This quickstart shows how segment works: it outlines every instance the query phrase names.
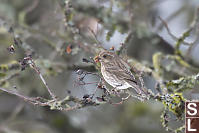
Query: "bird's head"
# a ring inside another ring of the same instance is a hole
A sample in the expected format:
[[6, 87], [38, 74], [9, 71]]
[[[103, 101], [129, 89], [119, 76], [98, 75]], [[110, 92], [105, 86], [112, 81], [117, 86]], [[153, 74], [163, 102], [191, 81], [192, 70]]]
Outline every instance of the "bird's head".
[[95, 61], [98, 62], [102, 62], [100, 63], [104, 62], [102, 63], [107, 63], [113, 60], [115, 56], [115, 54], [111, 52], [107, 51], [102, 51], [104, 52], [100, 52], [98, 56], [95, 57]]

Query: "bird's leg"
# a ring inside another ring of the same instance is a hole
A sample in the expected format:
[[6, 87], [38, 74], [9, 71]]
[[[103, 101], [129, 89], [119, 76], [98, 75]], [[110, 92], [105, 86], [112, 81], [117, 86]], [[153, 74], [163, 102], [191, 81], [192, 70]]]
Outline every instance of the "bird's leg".
[[128, 96], [123, 98], [122, 97], [122, 101], [128, 100], [128, 98], [132, 95], [128, 94]]
[[119, 85], [118, 85], [111, 90], [112, 94], [114, 94], [118, 96], [119, 97], [120, 97], [120, 93], [119, 95], [120, 90], [116, 87], [119, 87], [123, 85], [121, 84]]

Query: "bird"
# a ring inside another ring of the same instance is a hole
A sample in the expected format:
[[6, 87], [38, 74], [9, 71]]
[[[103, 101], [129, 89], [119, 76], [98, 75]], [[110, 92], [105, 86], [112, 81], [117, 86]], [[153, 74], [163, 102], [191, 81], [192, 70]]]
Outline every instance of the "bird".
[[133, 88], [139, 96], [140, 95], [147, 97], [149, 93], [145, 87], [141, 87], [139, 79], [136, 79], [136, 75], [131, 72], [131, 67], [126, 61], [116, 54], [112, 52], [108, 51], [102, 51], [95, 57], [95, 61], [98, 62], [100, 62], [101, 66], [101, 73], [105, 81], [110, 85], [117, 90], [125, 90], [131, 88]]

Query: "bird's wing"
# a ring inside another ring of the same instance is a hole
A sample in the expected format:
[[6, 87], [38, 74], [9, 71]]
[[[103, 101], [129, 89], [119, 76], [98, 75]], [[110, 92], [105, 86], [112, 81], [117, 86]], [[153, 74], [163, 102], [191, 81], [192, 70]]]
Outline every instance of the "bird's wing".
[[129, 75], [131, 78], [129, 79], [134, 79], [135, 81], [135, 76], [132, 74], [130, 70], [131, 68], [123, 59], [119, 57], [119, 61], [117, 60], [115, 60], [115, 64], [118, 66], [119, 66], [120, 69], [123, 70], [124, 73]]
[[137, 83], [133, 75], [129, 72], [122, 69], [116, 69], [116, 67], [111, 67], [113, 68], [110, 68], [106, 71], [108, 72], [114, 76], [114, 77], [119, 79], [120, 80], [124, 80], [128, 79], [128, 81], [134, 82], [136, 85]]
[[117, 70], [113, 69], [115, 70], [109, 70], [110, 73], [116, 78], [118, 78], [118, 80], [128, 83], [134, 90], [135, 88], [136, 93], [139, 94], [143, 94], [147, 95], [147, 91], [146, 89], [141, 87], [139, 83], [139, 80], [137, 80], [131, 77], [133, 76], [128, 73], [129, 72], [125, 73], [127, 72], [123, 70]]

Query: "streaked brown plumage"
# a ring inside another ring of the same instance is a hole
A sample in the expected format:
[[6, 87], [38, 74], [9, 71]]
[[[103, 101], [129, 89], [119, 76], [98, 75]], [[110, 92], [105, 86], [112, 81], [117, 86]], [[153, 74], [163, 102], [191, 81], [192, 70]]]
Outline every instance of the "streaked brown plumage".
[[122, 58], [111, 52], [105, 51], [103, 52], [102, 52], [98, 55], [97, 59], [101, 64], [101, 72], [106, 82], [118, 90], [122, 90], [130, 88], [134, 88], [136, 92], [137, 93], [141, 95], [145, 95], [145, 97], [148, 93], [146, 89], [141, 87], [138, 81], [135, 77], [130, 70], [131, 68]]

